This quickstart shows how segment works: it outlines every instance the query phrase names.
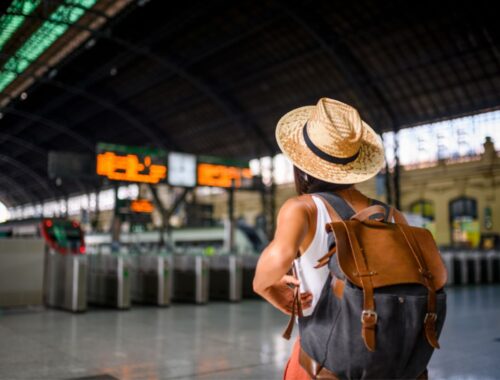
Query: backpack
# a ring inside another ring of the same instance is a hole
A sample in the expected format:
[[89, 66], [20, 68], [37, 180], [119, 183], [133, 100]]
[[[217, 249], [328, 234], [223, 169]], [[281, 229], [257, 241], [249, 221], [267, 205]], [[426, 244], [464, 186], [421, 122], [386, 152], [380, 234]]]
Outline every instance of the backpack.
[[[313, 379], [360, 379], [417, 378], [425, 373], [434, 349], [439, 347], [438, 339], [445, 319], [446, 309], [446, 295], [443, 289], [448, 275], [430, 231], [423, 228], [409, 226], [400, 212], [378, 201], [371, 200], [372, 205], [357, 214], [340, 196], [332, 193], [317, 193], [329, 203], [340, 218], [326, 225], [329, 236], [330, 250], [318, 262], [317, 267], [328, 265], [330, 272], [311, 316], [302, 316], [300, 304], [299, 289], [295, 287], [294, 308], [289, 325], [283, 336], [289, 340], [295, 319], [295, 310], [298, 314], [301, 351], [299, 361]], [[394, 217], [394, 223], [387, 222]]]

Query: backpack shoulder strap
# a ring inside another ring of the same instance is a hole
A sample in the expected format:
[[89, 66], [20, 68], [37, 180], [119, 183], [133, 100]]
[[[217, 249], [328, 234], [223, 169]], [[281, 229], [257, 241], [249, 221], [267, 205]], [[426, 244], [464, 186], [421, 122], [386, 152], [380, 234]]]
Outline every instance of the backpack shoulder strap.
[[386, 217], [385, 221], [390, 222], [394, 219], [394, 223], [407, 225], [408, 223], [405, 217], [402, 212], [393, 207], [390, 206], [386, 204], [385, 203], [375, 199], [370, 199], [370, 204], [373, 205], [379, 205], [385, 208], [386, 212]]
[[370, 203], [370, 205], [378, 205], [384, 207], [385, 211], [385, 220], [386, 222], [390, 222], [392, 217], [392, 208], [388, 205], [383, 202], [380, 201], [375, 199], [369, 199]]
[[356, 213], [343, 198], [338, 195], [334, 193], [324, 192], [323, 192], [313, 194], [317, 195], [322, 198], [332, 207], [342, 220], [349, 220]]
[[[291, 313], [289, 321], [282, 335], [283, 339], [289, 340], [291, 336], [295, 322], [295, 317], [297, 316], [301, 317], [303, 316], [302, 312], [302, 308], [300, 296], [300, 286], [293, 286], [293, 300]], [[293, 277], [298, 280], [299, 279], [295, 265], [295, 263], [293, 263], [291, 270]], [[300, 253], [297, 251], [297, 258], [300, 258]]]
[[406, 225], [408, 225], [408, 222], [402, 212], [392, 207], [394, 219], [394, 223]]

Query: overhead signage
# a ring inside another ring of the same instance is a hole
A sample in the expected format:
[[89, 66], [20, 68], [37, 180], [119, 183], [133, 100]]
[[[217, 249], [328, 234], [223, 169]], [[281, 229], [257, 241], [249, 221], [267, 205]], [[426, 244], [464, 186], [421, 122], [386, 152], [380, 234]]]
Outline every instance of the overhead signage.
[[131, 201], [130, 205], [130, 209], [132, 212], [139, 213], [152, 213], [154, 210], [154, 206], [151, 201], [144, 199], [137, 199], [139, 200], [135, 200]]
[[138, 148], [118, 145], [106, 144], [98, 144], [97, 149], [98, 153], [97, 158], [97, 174], [106, 177], [111, 180], [155, 184], [166, 179], [167, 175], [166, 156], [166, 151], [144, 148]]
[[48, 175], [50, 179], [63, 178], [73, 178], [91, 179], [95, 178], [95, 157], [89, 154], [61, 151], [48, 151]]
[[173, 186], [190, 187], [196, 187], [196, 169], [197, 165], [196, 156], [191, 154], [179, 153], [175, 152], [171, 152], [168, 156], [168, 183]]
[[226, 160], [215, 157], [205, 156], [200, 156], [198, 160], [197, 174], [198, 184], [200, 186], [222, 187], [227, 188], [236, 187], [234, 188], [248, 187], [251, 185], [252, 179], [252, 173], [247, 163], [235, 160]]
[[248, 162], [243, 161], [226, 159], [210, 156], [197, 156], [190, 154], [175, 152], [168, 153], [163, 150], [99, 143], [97, 147], [97, 174], [112, 180], [155, 184], [167, 181], [169, 185], [185, 187], [205, 186], [229, 188], [233, 187], [237, 188], [248, 187], [252, 186], [252, 175]]
[[131, 154], [124, 156], [117, 155], [116, 153], [110, 152], [106, 152], [97, 155], [97, 174], [108, 178], [112, 180], [155, 184], [166, 178], [167, 172], [167, 168], [165, 165], [157, 164], [153, 164], [151, 157], [146, 156], [142, 162], [140, 157]]

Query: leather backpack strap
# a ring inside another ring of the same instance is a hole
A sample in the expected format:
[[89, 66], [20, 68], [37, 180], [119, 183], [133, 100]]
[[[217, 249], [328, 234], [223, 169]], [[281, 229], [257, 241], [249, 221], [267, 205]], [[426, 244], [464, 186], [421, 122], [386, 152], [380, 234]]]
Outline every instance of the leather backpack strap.
[[385, 203], [380, 201], [376, 199], [370, 199], [370, 204], [375, 206], [379, 206], [383, 207], [385, 211], [384, 216], [385, 214], [385, 221], [390, 222], [392, 218], [392, 214], [391, 211], [392, 207], [391, 207]]
[[392, 214], [393, 214], [394, 222], [395, 223], [397, 224], [408, 225], [407, 219], [405, 217], [402, 212], [398, 210], [395, 208], [391, 208]]
[[328, 263], [330, 259], [336, 252], [336, 246], [333, 246], [326, 254], [319, 259], [318, 258], [316, 265], [313, 267], [316, 269], [320, 268], [328, 264]]
[[[295, 316], [303, 317], [300, 295], [300, 286], [294, 286], [293, 291], [294, 293], [293, 298], [292, 309], [289, 321], [282, 335], [283, 339], [289, 340], [293, 331], [295, 323]], [[296, 279], [298, 279], [298, 276], [296, 272], [295, 263], [292, 266], [292, 276]], [[297, 254], [297, 258], [301, 256], [299, 252]]]
[[362, 330], [362, 335], [365, 345], [369, 351], [375, 351], [376, 345], [376, 336], [375, 332], [378, 316], [375, 310], [374, 289], [373, 283], [371, 277], [377, 274], [369, 269], [363, 253], [355, 234], [347, 223], [342, 222], [348, 238], [357, 272], [355, 276], [360, 277], [363, 290], [363, 308], [361, 316]]
[[351, 220], [357, 220], [361, 222], [368, 220], [382, 221], [386, 220], [387, 214], [387, 210], [383, 206], [379, 205], [372, 205], [362, 210], [351, 217]]
[[429, 344], [434, 348], [439, 349], [440, 347], [437, 336], [436, 325], [437, 317], [436, 308], [437, 304], [435, 287], [432, 274], [428, 269], [417, 241], [416, 240], [411, 228], [407, 225], [402, 224], [398, 226], [406, 240], [419, 267], [420, 272], [428, 290], [428, 302], [427, 313], [424, 320], [424, 326], [426, 338]]

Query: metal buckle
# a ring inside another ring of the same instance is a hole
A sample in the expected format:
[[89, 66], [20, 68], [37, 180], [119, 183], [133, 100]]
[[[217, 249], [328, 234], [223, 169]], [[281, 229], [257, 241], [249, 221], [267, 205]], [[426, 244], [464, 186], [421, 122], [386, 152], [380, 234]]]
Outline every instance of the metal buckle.
[[437, 319], [437, 314], [435, 313], [426, 313], [425, 320], [424, 318], [424, 323], [426, 323], [430, 318], [434, 323]]
[[370, 310], [364, 310], [362, 311], [361, 320], [362, 323], [365, 323], [365, 318], [368, 317], [374, 317], [375, 319], [374, 323], [377, 323], [378, 317], [377, 313], [373, 310], [369, 309]]

